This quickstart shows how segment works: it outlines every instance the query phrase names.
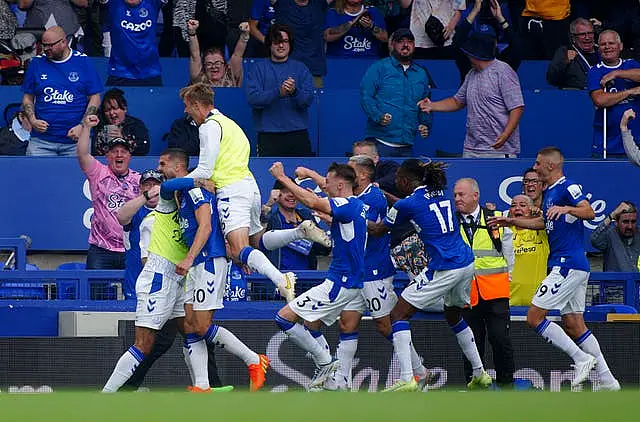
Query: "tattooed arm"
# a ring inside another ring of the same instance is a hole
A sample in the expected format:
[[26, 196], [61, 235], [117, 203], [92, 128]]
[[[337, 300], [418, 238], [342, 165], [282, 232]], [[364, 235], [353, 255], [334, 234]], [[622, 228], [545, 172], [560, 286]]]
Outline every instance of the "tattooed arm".
[[324, 32], [324, 38], [326, 42], [333, 42], [338, 40], [344, 36], [351, 28], [357, 21], [358, 17], [352, 20], [337, 26], [328, 28]]

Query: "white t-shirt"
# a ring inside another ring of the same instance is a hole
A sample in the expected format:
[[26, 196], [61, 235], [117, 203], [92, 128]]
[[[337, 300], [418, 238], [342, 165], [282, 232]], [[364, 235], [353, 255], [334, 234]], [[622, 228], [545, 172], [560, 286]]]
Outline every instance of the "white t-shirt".
[[[467, 8], [465, 0], [413, 0], [410, 23], [410, 29], [414, 35], [415, 39], [415, 46], [422, 48], [432, 48], [436, 46], [428, 36], [425, 31], [425, 25], [428, 19], [432, 14], [442, 22], [445, 28], [457, 11], [463, 11]], [[454, 32], [450, 38], [445, 42], [444, 46], [451, 45]]]

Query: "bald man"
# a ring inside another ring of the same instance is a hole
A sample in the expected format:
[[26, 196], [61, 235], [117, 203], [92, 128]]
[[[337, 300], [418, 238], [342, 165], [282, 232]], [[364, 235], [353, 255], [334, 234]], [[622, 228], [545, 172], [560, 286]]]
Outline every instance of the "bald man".
[[45, 30], [42, 39], [42, 45], [45, 55], [32, 58], [22, 88], [24, 93], [22, 103], [25, 114], [33, 127], [32, 135], [27, 150], [27, 155], [36, 156], [76, 156], [76, 142], [77, 144], [85, 115], [96, 114], [100, 103], [100, 94], [103, 89], [99, 76], [86, 56], [79, 52], [73, 50], [69, 47], [64, 30], [58, 26]]

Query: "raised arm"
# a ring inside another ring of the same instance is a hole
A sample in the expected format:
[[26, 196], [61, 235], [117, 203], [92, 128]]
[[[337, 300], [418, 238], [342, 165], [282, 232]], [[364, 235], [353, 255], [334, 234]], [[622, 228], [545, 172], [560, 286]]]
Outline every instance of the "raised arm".
[[82, 125], [79, 137], [77, 143], [77, 156], [81, 170], [85, 173], [91, 168], [96, 160], [91, 154], [90, 135], [91, 128], [95, 127], [98, 124], [99, 120], [96, 115], [92, 114], [85, 117], [84, 125]]
[[118, 211], [117, 218], [119, 223], [124, 226], [130, 223], [137, 212], [144, 206], [147, 201], [147, 197], [151, 198], [155, 197], [159, 195], [160, 190], [159, 186], [155, 186], [147, 191], [147, 196], [142, 193], [136, 197], [126, 202], [122, 205]]
[[629, 130], [628, 125], [629, 120], [636, 118], [634, 110], [633, 109], [629, 109], [625, 111], [621, 120], [620, 126], [624, 148], [627, 155], [630, 161], [637, 166], [640, 166], [640, 149], [634, 140], [631, 130]]
[[539, 230], [545, 229], [545, 225], [543, 217], [529, 218], [518, 218], [502, 216], [497, 217], [492, 217], [488, 218], [487, 224], [491, 226], [502, 227], [508, 227], [513, 226], [526, 229]]
[[236, 86], [239, 87], [242, 85], [243, 77], [243, 59], [250, 36], [250, 28], [248, 22], [242, 22], [239, 26], [241, 33], [236, 43], [234, 51], [229, 60], [229, 65], [236, 82]]
[[190, 54], [189, 63], [189, 68], [190, 78], [192, 82], [199, 76], [202, 71], [202, 59], [200, 51], [199, 42], [197, 36], [197, 30], [199, 26], [199, 21], [193, 19], [187, 20], [187, 30], [189, 38], [189, 50]]
[[328, 199], [319, 197], [314, 193], [307, 190], [301, 187], [294, 182], [285, 174], [283, 165], [279, 162], [275, 162], [271, 167], [269, 171], [274, 177], [283, 184], [283, 186], [290, 190], [296, 198], [298, 200], [306, 206], [311, 209], [319, 211], [323, 213], [331, 215], [332, 213], [331, 207]]
[[309, 178], [320, 187], [321, 190], [325, 191], [326, 187], [326, 178], [313, 170], [300, 166], [295, 169], [294, 174], [297, 179], [303, 180]]

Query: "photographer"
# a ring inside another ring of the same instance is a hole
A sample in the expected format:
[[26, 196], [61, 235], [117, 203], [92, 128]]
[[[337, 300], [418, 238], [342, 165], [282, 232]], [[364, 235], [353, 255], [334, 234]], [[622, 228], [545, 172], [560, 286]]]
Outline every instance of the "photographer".
[[328, 10], [325, 20], [324, 38], [327, 43], [327, 56], [342, 57], [379, 57], [381, 45], [387, 42], [388, 37], [383, 16], [375, 7], [363, 6], [363, 0], [336, 0], [335, 9]]

